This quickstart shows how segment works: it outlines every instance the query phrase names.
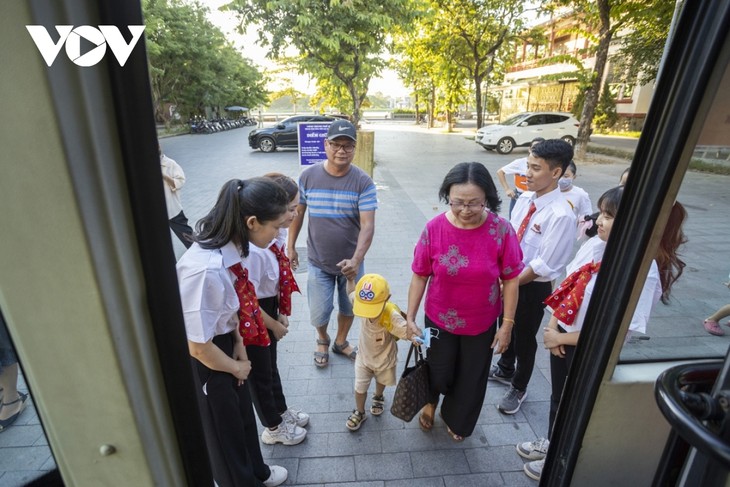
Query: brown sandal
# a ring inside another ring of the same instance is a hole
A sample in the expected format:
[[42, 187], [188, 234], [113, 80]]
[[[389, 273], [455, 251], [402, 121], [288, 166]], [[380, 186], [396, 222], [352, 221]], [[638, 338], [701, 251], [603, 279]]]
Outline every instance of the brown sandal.
[[425, 411], [428, 405], [421, 410], [419, 417], [419, 424], [422, 430], [427, 432], [432, 430], [434, 423], [434, 418], [433, 414], [427, 414]]
[[[316, 351], [314, 353], [314, 362], [316, 367], [322, 368], [326, 367], [329, 362], [329, 352], [327, 351], [324, 352]], [[329, 335], [328, 335], [326, 341], [318, 338], [316, 342], [318, 346], [324, 346], [326, 350], [327, 350], [331, 342]]]

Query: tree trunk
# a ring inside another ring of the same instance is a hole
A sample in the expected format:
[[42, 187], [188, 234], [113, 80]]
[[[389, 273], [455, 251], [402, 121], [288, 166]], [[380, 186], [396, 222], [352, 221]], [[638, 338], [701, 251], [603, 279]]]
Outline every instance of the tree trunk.
[[477, 119], [477, 129], [483, 126], [483, 102], [481, 86], [483, 79], [479, 74], [475, 75], [473, 80], [474, 82], [475, 96]]
[[596, 62], [594, 67], [592, 84], [585, 95], [584, 104], [579, 127], [574, 156], [577, 159], [584, 159], [587, 151], [587, 146], [591, 132], [592, 122], [594, 117], [604, 73], [608, 57], [608, 52], [613, 32], [610, 27], [610, 7], [607, 0], [598, 0], [599, 12], [601, 22], [599, 43], [596, 55]]

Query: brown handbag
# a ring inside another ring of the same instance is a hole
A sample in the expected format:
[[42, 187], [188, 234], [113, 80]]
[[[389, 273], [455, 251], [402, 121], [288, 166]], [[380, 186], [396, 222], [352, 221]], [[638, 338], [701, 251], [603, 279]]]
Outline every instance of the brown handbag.
[[[391, 408], [391, 412], [394, 416], [409, 423], [427, 403], [429, 396], [429, 376], [428, 363], [424, 358], [420, 348], [411, 344], [406, 361], [405, 368], [397, 385], [394, 396]], [[416, 349], [415, 365], [409, 367], [410, 359]]]

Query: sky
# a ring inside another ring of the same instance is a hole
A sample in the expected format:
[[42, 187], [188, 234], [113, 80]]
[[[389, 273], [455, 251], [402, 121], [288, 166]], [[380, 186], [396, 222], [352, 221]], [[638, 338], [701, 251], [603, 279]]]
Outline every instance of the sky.
[[[270, 70], [279, 68], [274, 62], [266, 58], [266, 50], [256, 44], [258, 33], [255, 27], [249, 27], [248, 31], [242, 35], [236, 32], [237, 21], [233, 13], [218, 11], [219, 7], [229, 2], [231, 0], [201, 0], [201, 3], [210, 9], [209, 20], [224, 32], [226, 36], [242, 53], [262, 70]], [[380, 78], [372, 79], [369, 86], [369, 91], [372, 95], [378, 92], [395, 97], [409, 96], [409, 91], [398, 78], [392, 70], [387, 70], [382, 73]], [[286, 74], [272, 75], [273, 81], [267, 88], [273, 92], [285, 88], [282, 83], [282, 78], [290, 78], [296, 90], [311, 95], [316, 89], [316, 83], [307, 76], [299, 75], [294, 71]]]

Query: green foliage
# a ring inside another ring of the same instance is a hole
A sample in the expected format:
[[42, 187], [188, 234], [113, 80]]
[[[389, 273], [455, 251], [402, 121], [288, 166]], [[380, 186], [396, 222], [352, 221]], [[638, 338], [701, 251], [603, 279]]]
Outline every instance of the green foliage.
[[598, 131], [605, 132], [614, 126], [618, 119], [618, 115], [616, 109], [615, 99], [609, 87], [607, 82], [602, 91], [593, 121]]
[[613, 62], [622, 74], [620, 80], [624, 82], [632, 82], [637, 79], [642, 84], [648, 83], [657, 77], [657, 73], [667, 40], [675, 5], [675, 2], [670, 2], [663, 0], [646, 0], [633, 14], [633, 28], [621, 37], [621, 47]]
[[366, 96], [370, 79], [379, 73], [386, 63], [381, 56], [389, 32], [399, 25], [407, 25], [416, 13], [412, 0], [234, 0], [225, 7], [239, 14], [243, 27], [255, 24], [259, 27], [259, 44], [269, 47], [269, 56], [276, 59], [282, 56], [286, 47], [293, 46], [300, 54], [297, 63], [300, 70], [308, 73], [317, 80], [318, 92], [315, 97], [322, 103], [345, 109], [357, 121], [360, 116], [360, 108]]
[[156, 115], [158, 119], [168, 120], [169, 112], [164, 108], [168, 104], [177, 105], [177, 111], [186, 118], [195, 114], [202, 114], [204, 108], [230, 105], [255, 106], [261, 104], [266, 98], [263, 75], [228, 42], [222, 32], [210, 23], [206, 17], [207, 9], [196, 3], [191, 4], [176, 0], [148, 0], [143, 3], [146, 27], [146, 41]]
[[521, 15], [525, 10], [525, 3], [521, 0], [424, 0], [426, 13], [419, 17], [415, 28], [400, 30], [394, 34], [396, 50], [400, 53], [405, 65], [399, 71], [401, 78], [414, 89], [416, 95], [429, 101], [429, 111], [442, 110], [451, 115], [468, 98], [469, 89], [473, 90], [478, 117], [478, 123], [482, 123], [483, 103], [483, 92], [486, 84], [499, 81], [509, 63], [510, 42], [522, 29]]

